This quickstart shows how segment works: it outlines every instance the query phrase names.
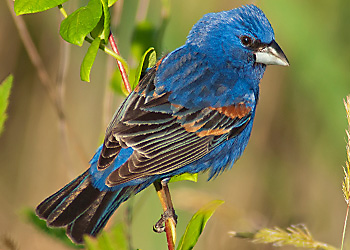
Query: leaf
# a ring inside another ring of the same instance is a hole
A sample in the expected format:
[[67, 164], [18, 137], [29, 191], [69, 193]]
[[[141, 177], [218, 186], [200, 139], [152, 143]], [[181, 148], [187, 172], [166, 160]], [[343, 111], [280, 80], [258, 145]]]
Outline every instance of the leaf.
[[34, 13], [40, 12], [56, 7], [61, 4], [62, 4], [68, 0], [16, 0], [14, 3], [14, 9], [16, 14], [19, 15]]
[[25, 219], [31, 224], [41, 231], [52, 237], [57, 239], [66, 245], [71, 247], [72, 248], [80, 249], [84, 247], [83, 246], [74, 244], [68, 237], [66, 234], [66, 230], [63, 228], [48, 228], [45, 221], [38, 218], [33, 209], [29, 208], [26, 208], [22, 210], [22, 214], [23, 214]]
[[98, 235], [96, 239], [90, 236], [85, 236], [84, 239], [87, 249], [88, 250], [116, 250], [114, 249], [123, 250], [128, 250], [129, 248], [128, 240], [126, 235], [124, 225], [121, 223], [119, 223], [114, 226], [113, 227], [111, 231], [102, 231], [100, 235]]
[[101, 40], [98, 36], [91, 44], [85, 56], [81, 65], [80, 74], [81, 80], [84, 81], [90, 82], [90, 72], [97, 54]]
[[219, 206], [225, 202], [221, 200], [214, 200], [204, 206], [195, 213], [188, 224], [185, 232], [181, 239], [177, 248], [177, 250], [188, 250], [193, 249], [193, 248], [197, 242], [199, 237], [204, 229], [205, 226], [207, 222]]
[[108, 0], [101, 0], [103, 8], [104, 26], [103, 32], [101, 38], [102, 39], [104, 39], [104, 41], [107, 45], [110, 32], [110, 26], [111, 18], [109, 10]]
[[126, 232], [126, 230], [124, 224], [120, 223], [116, 225], [112, 228], [111, 235], [114, 240], [114, 249], [126, 250], [130, 249], [129, 244], [128, 238]]
[[100, 19], [98, 23], [95, 27], [90, 33], [91, 37], [94, 38], [99, 37], [103, 40], [104, 44], [107, 44], [108, 42], [110, 31], [110, 22], [111, 18], [108, 6], [107, 0], [101, 0], [103, 12], [103, 14]]
[[174, 176], [170, 179], [169, 183], [174, 182], [186, 180], [188, 181], [197, 182], [198, 177], [198, 173], [191, 174], [189, 173], [185, 173], [183, 174]]
[[100, 0], [90, 0], [87, 6], [82, 7], [75, 11], [62, 21], [60, 29], [60, 34], [63, 39], [70, 43], [81, 46], [85, 38], [96, 26], [100, 20], [102, 13], [102, 5]]
[[4, 127], [4, 124], [7, 118], [6, 110], [8, 106], [9, 98], [13, 80], [13, 76], [11, 75], [10, 75], [1, 83], [0, 88], [0, 136], [3, 131]]
[[95, 27], [90, 33], [91, 37], [94, 39], [98, 37], [102, 38], [101, 37], [101, 35], [104, 29], [104, 18], [102, 15], [98, 23]]
[[132, 90], [136, 87], [139, 82], [140, 78], [142, 72], [144, 72], [149, 68], [154, 66], [156, 62], [156, 53], [153, 47], [151, 47], [144, 53], [142, 57], [139, 65], [135, 73], [135, 76], [134, 81], [131, 86]]
[[108, 0], [108, 7], [110, 7], [115, 4], [118, 0]]

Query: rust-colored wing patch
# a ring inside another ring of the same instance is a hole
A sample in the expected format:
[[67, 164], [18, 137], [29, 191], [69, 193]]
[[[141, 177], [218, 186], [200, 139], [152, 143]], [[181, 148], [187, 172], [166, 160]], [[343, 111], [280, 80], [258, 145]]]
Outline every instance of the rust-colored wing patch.
[[205, 125], [205, 123], [201, 124], [202, 125], [197, 125], [195, 121], [193, 122], [182, 125], [188, 133], [189, 132], [195, 132], [199, 130], [199, 129]]
[[163, 60], [167, 55], [163, 56], [160, 60], [157, 60], [159, 61], [155, 64], [156, 68], [157, 71], [160, 65]]
[[[181, 125], [187, 132], [192, 132], [196, 133], [198, 137], [212, 136], [210, 135], [217, 136], [223, 135], [230, 132], [236, 122], [241, 119], [245, 117], [250, 115], [252, 108], [246, 106], [243, 102], [237, 104], [223, 107], [215, 108], [211, 107], [204, 109], [200, 112], [190, 113], [184, 119], [188, 121]], [[183, 117], [177, 117], [179, 120], [184, 118]], [[227, 120], [231, 118], [231, 122]], [[191, 122], [187, 120], [192, 120]]]
[[219, 136], [217, 135], [222, 135], [227, 133], [231, 131], [230, 130], [224, 129], [213, 129], [209, 130], [206, 130], [195, 133], [200, 137], [212, 135]]
[[251, 107], [247, 107], [244, 103], [240, 103], [232, 105], [216, 108], [210, 107], [210, 109], [215, 110], [219, 111], [218, 112], [223, 114], [233, 119], [238, 118], [240, 119], [247, 115], [251, 112]]

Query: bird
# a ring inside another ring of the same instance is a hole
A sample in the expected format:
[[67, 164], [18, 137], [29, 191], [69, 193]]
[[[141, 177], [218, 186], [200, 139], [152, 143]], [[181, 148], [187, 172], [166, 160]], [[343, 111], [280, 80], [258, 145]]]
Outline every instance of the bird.
[[167, 54], [145, 73], [134, 90], [125, 99], [115, 113], [106, 130], [103, 144], [99, 147], [90, 161], [88, 169], [61, 189], [47, 198], [36, 207], [36, 214], [46, 221], [49, 227], [66, 227], [66, 232], [72, 241], [78, 244], [84, 244], [84, 235], [96, 236], [104, 227], [117, 208], [131, 196], [140, 192], [156, 181], [165, 181], [173, 176], [185, 173], [208, 172], [208, 180], [215, 178], [225, 170], [230, 169], [244, 151], [250, 138], [259, 97], [259, 85], [267, 65], [289, 66], [289, 61], [275, 39], [274, 31], [269, 21], [261, 9], [254, 5], [245, 5], [238, 8], [204, 15], [192, 28], [184, 45]]

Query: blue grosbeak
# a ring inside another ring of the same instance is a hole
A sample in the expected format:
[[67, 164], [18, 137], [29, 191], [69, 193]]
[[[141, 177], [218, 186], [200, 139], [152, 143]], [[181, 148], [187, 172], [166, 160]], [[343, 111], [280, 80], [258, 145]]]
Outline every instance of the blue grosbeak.
[[141, 191], [157, 180], [163, 180], [185, 172], [192, 173], [209, 171], [209, 180], [231, 167], [244, 151], [250, 136], [259, 95], [259, 83], [264, 73], [266, 66], [272, 64], [288, 66], [288, 60], [276, 42], [273, 29], [262, 11], [253, 4], [232, 10], [207, 14], [194, 25], [188, 36], [185, 44], [159, 60], [153, 68], [149, 69], [136, 88], [125, 100], [115, 114], [107, 129], [103, 145], [100, 146], [90, 162], [90, 168], [60, 190], [46, 199], [38, 206], [36, 211], [39, 217], [47, 220], [47, 224], [54, 227], [67, 226], [67, 234], [75, 243], [82, 243], [84, 234], [95, 235], [101, 230], [118, 206], [132, 195]]

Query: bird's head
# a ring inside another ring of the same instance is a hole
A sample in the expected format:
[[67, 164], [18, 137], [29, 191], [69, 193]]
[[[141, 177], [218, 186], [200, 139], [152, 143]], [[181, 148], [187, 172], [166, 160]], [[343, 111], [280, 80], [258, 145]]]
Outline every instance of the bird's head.
[[247, 5], [242, 7], [227, 11], [216, 13], [211, 13], [207, 14], [194, 25], [188, 37], [186, 44], [191, 46], [195, 46], [198, 50], [202, 50], [208, 54], [213, 56], [218, 63], [224, 62], [232, 64], [236, 67], [251, 65], [258, 63], [268, 65], [278, 65], [289, 66], [288, 60], [279, 46], [275, 41], [274, 32], [268, 20], [262, 11], [254, 5]]

